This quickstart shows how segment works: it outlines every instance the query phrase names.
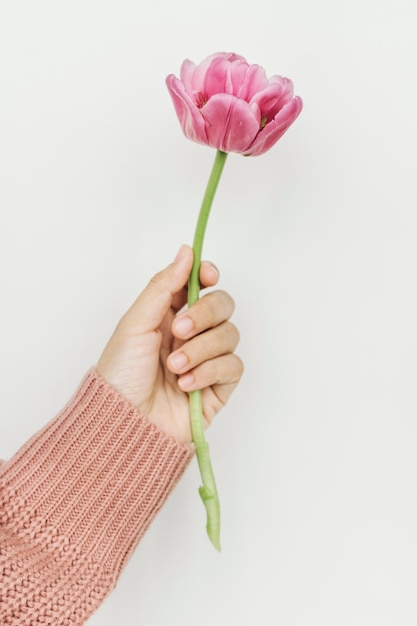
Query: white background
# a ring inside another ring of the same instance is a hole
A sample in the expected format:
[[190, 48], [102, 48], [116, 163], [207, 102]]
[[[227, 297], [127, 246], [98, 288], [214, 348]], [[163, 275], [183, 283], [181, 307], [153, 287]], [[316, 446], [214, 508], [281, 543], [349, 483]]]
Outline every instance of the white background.
[[414, 0], [296, 0], [284, 3], [214, 0], [210, 2], [113, 0], [36, 1], [0, 0], [0, 235], [1, 457], [7, 458], [64, 405], [89, 367], [95, 363], [116, 322], [154, 272], [169, 262], [182, 242], [191, 242], [194, 224], [214, 152], [183, 138], [164, 84], [166, 74], [177, 73], [185, 56], [197, 62], [214, 51], [236, 51], [273, 74], [289, 75], [305, 105], [302, 115], [274, 149], [260, 158], [229, 157], [208, 228], [204, 256], [217, 263], [222, 273], [221, 286], [233, 294], [246, 370], [242, 385], [208, 434], [222, 502], [222, 555], [216, 554], [206, 538], [204, 512], [197, 493], [199, 478], [194, 463], [129, 563], [116, 590], [89, 622], [93, 626], [203, 626], [241, 624], [300, 626], [409, 626], [417, 624], [417, 475], [416, 446], [417, 344], [416, 155], [417, 135], [416, 40], [417, 6]]

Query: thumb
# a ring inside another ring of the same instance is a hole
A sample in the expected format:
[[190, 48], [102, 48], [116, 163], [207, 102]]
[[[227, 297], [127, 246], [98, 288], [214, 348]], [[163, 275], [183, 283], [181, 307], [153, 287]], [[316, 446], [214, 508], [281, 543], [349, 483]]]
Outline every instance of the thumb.
[[170, 307], [174, 296], [186, 285], [191, 271], [193, 260], [193, 252], [190, 246], [182, 245], [174, 261], [164, 269], [157, 273], [150, 281], [147, 286], [128, 311], [125, 316], [135, 327], [135, 332], [144, 333], [155, 330], [159, 327]]

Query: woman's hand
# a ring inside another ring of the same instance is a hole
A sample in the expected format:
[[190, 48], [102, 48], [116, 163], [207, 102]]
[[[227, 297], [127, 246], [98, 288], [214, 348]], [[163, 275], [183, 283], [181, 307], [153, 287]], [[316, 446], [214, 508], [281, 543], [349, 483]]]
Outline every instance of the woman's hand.
[[[233, 299], [224, 291], [215, 291], [203, 296], [196, 304], [178, 314], [187, 302], [187, 284], [193, 261], [193, 253], [190, 247], [182, 246], [174, 262], [153, 277], [147, 286], [121, 320], [97, 364], [97, 371], [101, 376], [161, 429], [181, 442], [191, 443], [191, 435], [187, 392], [197, 389], [202, 389], [203, 412], [206, 425], [210, 424], [215, 415], [226, 402], [239, 381], [243, 371], [242, 361], [233, 353], [239, 341], [238, 329], [229, 321], [234, 309]], [[218, 272], [212, 264], [203, 261], [200, 272], [201, 287], [212, 287], [218, 282]]]

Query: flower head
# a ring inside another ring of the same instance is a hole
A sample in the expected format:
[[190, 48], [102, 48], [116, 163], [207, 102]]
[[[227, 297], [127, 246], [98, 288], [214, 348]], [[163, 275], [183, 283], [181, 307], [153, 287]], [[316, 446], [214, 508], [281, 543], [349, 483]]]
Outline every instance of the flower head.
[[296, 119], [302, 109], [302, 99], [293, 95], [293, 84], [288, 78], [273, 76], [268, 79], [263, 68], [257, 65], [249, 65], [243, 57], [233, 53], [217, 53], [210, 56], [198, 65], [188, 60], [183, 61], [180, 73], [180, 79], [171, 74], [165, 80], [183, 131], [188, 138], [199, 143], [205, 144], [224, 152], [233, 152], [255, 156], [262, 154], [272, 147]]

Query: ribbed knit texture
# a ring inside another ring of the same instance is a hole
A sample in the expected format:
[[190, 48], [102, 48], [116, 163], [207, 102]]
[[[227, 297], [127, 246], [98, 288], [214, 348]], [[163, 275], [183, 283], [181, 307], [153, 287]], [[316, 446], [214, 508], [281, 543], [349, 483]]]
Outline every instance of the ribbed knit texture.
[[87, 374], [75, 395], [61, 413], [34, 437], [9, 461], [0, 467], [0, 626], [32, 626], [39, 625], [70, 626], [83, 625], [114, 586], [123, 567], [151, 522], [183, 473], [193, 455], [192, 447], [183, 445], [163, 433], [104, 381], [92, 370]]

